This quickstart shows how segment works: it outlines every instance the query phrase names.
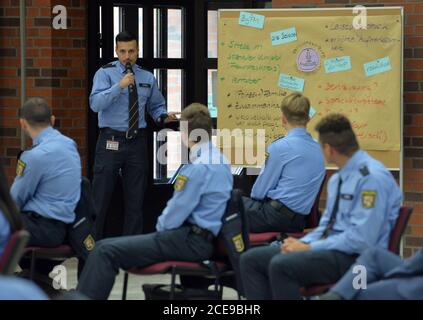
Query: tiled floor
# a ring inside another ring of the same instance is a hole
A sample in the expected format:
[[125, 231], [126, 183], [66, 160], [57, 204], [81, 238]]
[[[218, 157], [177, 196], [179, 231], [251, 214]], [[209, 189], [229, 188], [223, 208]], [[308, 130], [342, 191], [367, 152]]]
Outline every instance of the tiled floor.
[[[144, 300], [144, 294], [141, 288], [142, 285], [146, 283], [157, 283], [170, 284], [170, 275], [160, 275], [138, 276], [130, 275], [128, 283], [127, 300]], [[68, 289], [74, 289], [77, 284], [77, 268], [77, 259], [69, 259], [63, 264], [66, 268], [67, 274], [67, 285]], [[123, 280], [125, 272], [121, 271], [116, 279], [116, 281], [110, 296], [109, 299], [112, 300], [120, 300], [122, 296]], [[223, 291], [223, 299], [237, 299], [236, 291], [230, 288], [225, 287]]]

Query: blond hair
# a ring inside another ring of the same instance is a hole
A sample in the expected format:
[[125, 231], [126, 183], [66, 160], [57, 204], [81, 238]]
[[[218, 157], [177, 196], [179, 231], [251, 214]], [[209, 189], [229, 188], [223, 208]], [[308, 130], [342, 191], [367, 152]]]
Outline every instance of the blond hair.
[[300, 125], [305, 126], [309, 120], [310, 102], [308, 98], [304, 96], [300, 93], [293, 93], [283, 98], [281, 109], [283, 114], [289, 123], [293, 125]]
[[209, 110], [205, 105], [198, 103], [192, 103], [183, 109], [181, 116], [181, 120], [188, 122], [188, 135], [194, 130], [198, 129], [202, 129], [206, 131], [209, 135], [209, 139], [211, 139], [212, 133], [212, 121]]

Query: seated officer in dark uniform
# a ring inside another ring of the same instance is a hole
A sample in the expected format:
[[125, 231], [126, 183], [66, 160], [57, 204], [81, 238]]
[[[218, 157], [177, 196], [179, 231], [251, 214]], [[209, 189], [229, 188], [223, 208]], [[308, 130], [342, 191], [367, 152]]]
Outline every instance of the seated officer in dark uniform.
[[325, 175], [325, 163], [318, 142], [313, 139], [306, 129], [309, 118], [310, 103], [308, 99], [299, 93], [294, 93], [284, 98], [282, 102], [282, 125], [287, 131], [287, 135], [271, 143], [267, 148], [265, 165], [252, 188], [251, 198], [244, 197], [244, 206], [249, 219], [250, 231], [255, 232], [277, 231], [284, 232], [298, 232], [304, 230], [305, 218], [310, 212]]
[[350, 268], [359, 254], [372, 247], [387, 248], [390, 234], [398, 215], [402, 197], [400, 189], [390, 172], [379, 162], [360, 149], [348, 118], [338, 114], [333, 114], [321, 119], [316, 128], [327, 163], [334, 163], [341, 169], [331, 177], [328, 184], [328, 195], [326, 209], [317, 228], [301, 239], [288, 238], [281, 243], [249, 250], [241, 256], [241, 273], [247, 298], [252, 299], [301, 299], [300, 287], [321, 284], [334, 283]]
[[[412, 257], [405, 260], [385, 249], [375, 248], [370, 248], [359, 257], [356, 262], [328, 293], [327, 293], [316, 298], [323, 300], [337, 300], [344, 299], [367, 300], [423, 300], [423, 249], [418, 250]], [[359, 278], [359, 273], [364, 276], [359, 281], [354, 279]]]
[[62, 244], [65, 240], [67, 224], [73, 223], [75, 216], [74, 210], [80, 197], [81, 173], [81, 163], [76, 143], [50, 126], [55, 121], [46, 100], [42, 98], [30, 98], [19, 111], [21, 129], [32, 138], [33, 144], [32, 148], [22, 153], [17, 164], [16, 177], [11, 188], [11, 194], [22, 213], [22, 217], [25, 227], [30, 234], [29, 246], [55, 247]]
[[[233, 180], [229, 164], [225, 157], [211, 144], [212, 121], [207, 107], [199, 104], [192, 104], [183, 110], [181, 120], [187, 122], [188, 129], [181, 123], [181, 133], [183, 143], [190, 148], [190, 163], [182, 167], [174, 185], [174, 193], [158, 220], [156, 227], [157, 231], [151, 234], [119, 237], [100, 240], [90, 254], [80, 278], [77, 289], [82, 293], [92, 299], [107, 299], [113, 286], [115, 277], [120, 268], [143, 267], [156, 263], [168, 260], [202, 261], [210, 258], [213, 252], [213, 238], [218, 235], [221, 227], [221, 222], [232, 187]], [[198, 142], [198, 133], [202, 138]]]

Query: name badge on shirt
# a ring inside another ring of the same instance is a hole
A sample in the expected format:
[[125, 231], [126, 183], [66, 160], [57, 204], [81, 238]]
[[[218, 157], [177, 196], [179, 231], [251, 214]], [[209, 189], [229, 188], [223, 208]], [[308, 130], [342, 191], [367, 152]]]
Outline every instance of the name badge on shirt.
[[119, 149], [119, 143], [118, 141], [108, 140], [107, 139], [106, 146], [106, 150], [118, 151]]
[[139, 83], [139, 86], [145, 88], [150, 88], [151, 86], [151, 84], [147, 83]]
[[352, 200], [354, 196], [351, 194], [341, 194], [341, 199], [348, 200]]

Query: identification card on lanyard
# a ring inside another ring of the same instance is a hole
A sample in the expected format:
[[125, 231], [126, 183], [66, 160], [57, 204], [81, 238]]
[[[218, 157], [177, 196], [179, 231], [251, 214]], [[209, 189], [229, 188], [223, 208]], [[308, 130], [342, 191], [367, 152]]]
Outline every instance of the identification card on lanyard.
[[119, 143], [118, 141], [114, 141], [114, 138], [111, 139], [113, 140], [107, 140], [106, 143], [106, 150], [118, 151], [119, 149]]

